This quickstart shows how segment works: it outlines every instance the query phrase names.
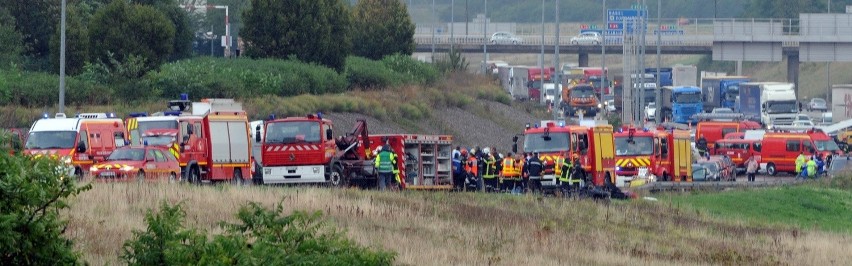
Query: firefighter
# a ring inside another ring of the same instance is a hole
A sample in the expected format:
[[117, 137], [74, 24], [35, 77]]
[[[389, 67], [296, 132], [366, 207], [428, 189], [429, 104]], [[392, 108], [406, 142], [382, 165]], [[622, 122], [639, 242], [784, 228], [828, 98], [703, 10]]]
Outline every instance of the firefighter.
[[479, 180], [478, 175], [478, 161], [474, 154], [469, 154], [467, 160], [465, 164], [465, 172], [466, 182], [465, 190], [472, 189], [478, 189], [478, 184]]
[[696, 143], [696, 148], [698, 149], [701, 156], [707, 156], [708, 154], [708, 144], [706, 139], [703, 134], [702, 134]]
[[528, 179], [527, 189], [532, 192], [537, 192], [541, 191], [541, 180], [543, 168], [542, 162], [539, 158], [539, 152], [533, 152], [524, 167], [525, 167], [524, 173], [527, 175]]
[[383, 191], [387, 188], [388, 184], [394, 177], [395, 170], [395, 165], [397, 164], [396, 155], [388, 144], [384, 146], [380, 147], [380, 151], [377, 156], [375, 160], [375, 166], [378, 172], [379, 180], [379, 189]]
[[515, 178], [517, 178], [520, 173], [516, 172], [514, 154], [509, 152], [506, 157], [502, 161], [500, 170], [499, 168], [500, 176], [501, 190], [505, 191], [514, 190], [515, 186]]
[[815, 178], [817, 173], [817, 165], [815, 157], [813, 158], [812, 158], [806, 163], [807, 171], [807, 178]]
[[555, 166], [560, 169], [560, 173], [558, 176], [559, 181], [561, 185], [561, 188], [563, 192], [563, 195], [567, 195], [571, 190], [572, 181], [571, 176], [571, 171], [573, 170], [572, 163], [572, 159], [569, 155], [565, 158], [560, 160], [562, 164]]
[[483, 161], [482, 165], [484, 166], [482, 177], [485, 184], [485, 190], [488, 192], [493, 192], [499, 190], [499, 181], [497, 177], [496, 159], [495, 158], [487, 146], [483, 151]]
[[796, 169], [795, 169], [797, 177], [802, 175], [802, 171], [804, 166], [805, 166], [806, 161], [806, 157], [803, 152], [800, 152], [799, 156], [797, 157], [795, 161], [795, 165]]
[[464, 186], [465, 174], [462, 162], [467, 155], [467, 150], [459, 150], [458, 154], [454, 151], [453, 155], [452, 164], [453, 178], [453, 182], [454, 188], [460, 191], [463, 190]]
[[577, 183], [582, 180], [587, 186], [591, 184], [590, 180], [587, 180], [586, 177], [585, 173], [582, 168], [582, 167], [579, 154], [573, 154], [573, 161], [572, 165], [573, 169], [570, 179], [571, 177], [572, 182]]

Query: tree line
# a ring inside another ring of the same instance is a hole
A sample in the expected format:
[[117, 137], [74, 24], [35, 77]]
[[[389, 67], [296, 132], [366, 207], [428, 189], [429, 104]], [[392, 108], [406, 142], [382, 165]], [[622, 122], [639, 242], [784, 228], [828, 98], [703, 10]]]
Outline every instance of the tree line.
[[[347, 56], [354, 55], [378, 60], [389, 54], [410, 55], [414, 49], [413, 35], [414, 25], [406, 10], [405, 4], [398, 0], [362, 0], [353, 6], [344, 0], [209, 0], [208, 4], [227, 4], [231, 9], [231, 16], [239, 22], [239, 35], [245, 46], [245, 55], [254, 58], [271, 58], [294, 59], [324, 65], [342, 72]], [[222, 12], [207, 12], [207, 21], [181, 8], [178, 4], [195, 4], [195, 0], [68, 0], [66, 40], [66, 72], [70, 75], [84, 75], [92, 72], [109, 73], [119, 79], [135, 79], [167, 62], [193, 57], [192, 48], [196, 34], [207, 30], [202, 25], [215, 21], [224, 21]], [[59, 69], [61, 0], [0, 0], [0, 70], [12, 67], [29, 71], [57, 73]]]

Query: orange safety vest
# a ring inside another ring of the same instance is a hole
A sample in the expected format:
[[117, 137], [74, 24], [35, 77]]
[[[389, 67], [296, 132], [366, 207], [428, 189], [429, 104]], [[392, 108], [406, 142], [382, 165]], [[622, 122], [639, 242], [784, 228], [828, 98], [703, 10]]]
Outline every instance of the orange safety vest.
[[554, 173], [556, 176], [560, 176], [562, 171], [562, 166], [564, 162], [564, 157], [560, 156], [555, 156], [554, 168]]
[[475, 157], [471, 156], [472, 157], [469, 157], [466, 164], [465, 165], [465, 171], [474, 175], [477, 175], [478, 173], [478, 166], [477, 161]]
[[503, 161], [502, 166], [503, 166], [501, 175], [505, 178], [515, 178], [519, 176], [520, 172], [518, 168], [516, 168], [514, 159], [510, 158], [505, 158]]

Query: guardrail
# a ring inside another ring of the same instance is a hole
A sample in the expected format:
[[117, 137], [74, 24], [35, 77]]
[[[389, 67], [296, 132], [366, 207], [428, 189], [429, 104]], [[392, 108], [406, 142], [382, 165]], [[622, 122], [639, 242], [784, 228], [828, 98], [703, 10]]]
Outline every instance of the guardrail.
[[[543, 41], [542, 36], [522, 35], [516, 35], [520, 39], [517, 43], [511, 42], [491, 42], [490, 37], [486, 39], [482, 36], [459, 36], [457, 35], [452, 38], [448, 35], [435, 35], [434, 38], [430, 35], [414, 35], [415, 44], [424, 45], [428, 45], [433, 43], [437, 45], [457, 44], [460, 45], [481, 45], [485, 44], [492, 45], [556, 45], [557, 41], [555, 36], [545, 36]], [[713, 42], [713, 35], [693, 35], [689, 36], [681, 35], [673, 36], [661, 36], [661, 46], [710, 46]], [[622, 36], [606, 36], [605, 45], [609, 45], [619, 46], [623, 44], [623, 40]], [[600, 46], [589, 44], [572, 44], [571, 39], [572, 36], [560, 36], [559, 45]], [[648, 35], [645, 39], [646, 46], [656, 46], [657, 39], [655, 35]]]
[[730, 182], [722, 181], [700, 182], [654, 182], [635, 188], [630, 188], [633, 190], [639, 190], [653, 192], [676, 191], [709, 190], [722, 190], [730, 188], [747, 188], [770, 187], [786, 185], [800, 184], [806, 182], [802, 180], [786, 179], [782, 179], [780, 180], [757, 181], [751, 182]]

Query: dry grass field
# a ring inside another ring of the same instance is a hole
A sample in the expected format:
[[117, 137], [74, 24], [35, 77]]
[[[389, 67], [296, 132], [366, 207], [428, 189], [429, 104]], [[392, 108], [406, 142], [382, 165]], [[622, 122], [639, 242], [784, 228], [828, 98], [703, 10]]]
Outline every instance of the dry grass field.
[[206, 230], [211, 233], [219, 232], [219, 221], [235, 222], [234, 213], [249, 201], [269, 206], [282, 203], [286, 210], [323, 211], [330, 225], [346, 231], [348, 236], [362, 244], [394, 251], [398, 254], [396, 263], [403, 265], [584, 265], [592, 264], [629, 265], [643, 264], [664, 265], [717, 264], [752, 265], [840, 265], [852, 261], [852, 236], [780, 226], [759, 225], [727, 219], [721, 220], [701, 211], [683, 211], [670, 201], [644, 202], [615, 202], [608, 205], [587, 201], [569, 201], [531, 196], [496, 195], [436, 192], [405, 192], [401, 193], [304, 187], [230, 187], [157, 184], [117, 184], [95, 183], [94, 188], [71, 201], [72, 209], [65, 214], [71, 222], [65, 234], [73, 239], [84, 260], [95, 265], [118, 264], [124, 241], [131, 237], [131, 230], [144, 228], [143, 218], [148, 209], [156, 209], [162, 201], [185, 204], [187, 226]]

